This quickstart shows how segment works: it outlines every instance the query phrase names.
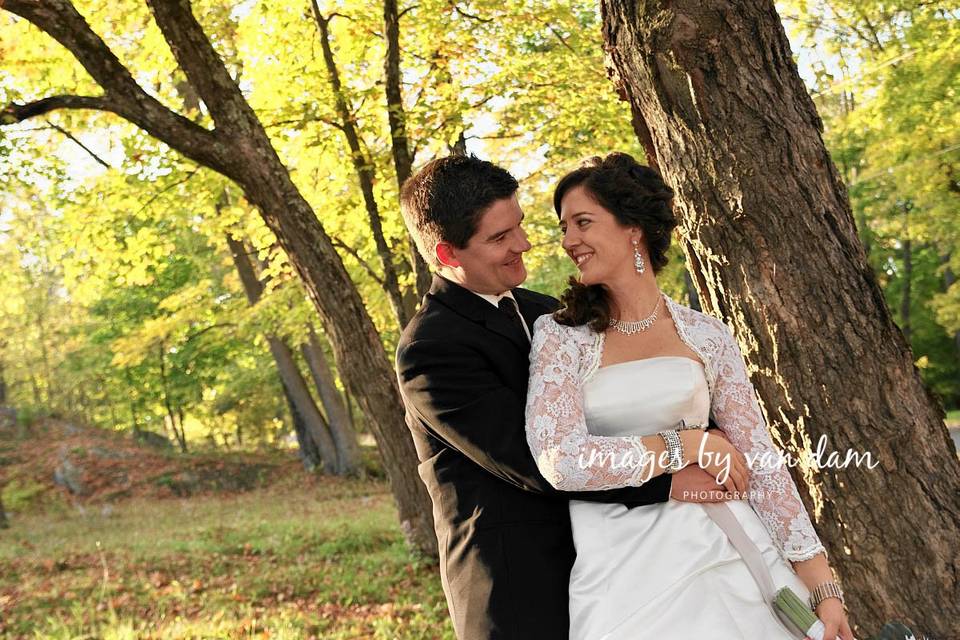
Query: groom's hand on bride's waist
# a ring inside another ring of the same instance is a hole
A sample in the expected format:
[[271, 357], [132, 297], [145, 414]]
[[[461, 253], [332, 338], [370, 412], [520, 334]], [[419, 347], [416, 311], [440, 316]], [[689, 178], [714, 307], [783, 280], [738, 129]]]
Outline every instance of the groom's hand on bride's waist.
[[726, 491], [723, 485], [719, 485], [714, 477], [697, 465], [688, 465], [673, 474], [671, 487], [670, 500], [701, 503], [705, 502], [720, 502], [737, 499], [746, 499], [746, 494], [736, 494]]
[[[718, 484], [716, 478], [697, 465], [688, 465], [673, 474], [671, 486], [670, 500], [699, 503], [706, 502], [720, 502], [738, 499], [747, 499], [747, 494], [736, 494], [725, 490], [724, 486]], [[706, 432], [729, 440], [724, 432], [711, 424], [711, 428]]]

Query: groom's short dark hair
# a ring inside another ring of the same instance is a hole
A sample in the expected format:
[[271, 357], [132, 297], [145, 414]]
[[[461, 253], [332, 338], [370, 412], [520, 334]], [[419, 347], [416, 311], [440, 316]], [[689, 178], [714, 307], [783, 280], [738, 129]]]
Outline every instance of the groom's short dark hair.
[[498, 200], [510, 197], [518, 190], [518, 182], [507, 170], [472, 155], [455, 155], [431, 161], [405, 182], [400, 193], [401, 210], [407, 226], [424, 260], [433, 267], [438, 266], [434, 248], [438, 242], [446, 242], [458, 248], [464, 248], [476, 231], [481, 214]]

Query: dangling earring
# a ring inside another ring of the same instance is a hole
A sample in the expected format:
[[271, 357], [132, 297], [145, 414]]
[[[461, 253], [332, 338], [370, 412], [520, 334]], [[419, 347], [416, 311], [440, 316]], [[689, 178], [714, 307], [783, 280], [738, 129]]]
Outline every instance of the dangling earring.
[[638, 274], [643, 274], [645, 271], [645, 262], [643, 257], [639, 251], [638, 246], [638, 242], [635, 238], [632, 243], [634, 248], [635, 265], [635, 269]]

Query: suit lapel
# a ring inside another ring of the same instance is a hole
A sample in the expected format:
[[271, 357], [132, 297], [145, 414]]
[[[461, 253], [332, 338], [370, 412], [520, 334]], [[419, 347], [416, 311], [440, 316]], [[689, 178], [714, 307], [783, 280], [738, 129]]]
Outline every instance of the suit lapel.
[[[525, 352], [530, 348], [525, 335], [519, 335], [518, 329], [496, 308], [488, 302], [477, 295], [461, 286], [435, 274], [429, 295], [458, 313], [482, 325], [489, 330], [500, 335], [509, 340]], [[530, 322], [523, 313], [523, 306], [517, 302], [525, 322], [530, 326]]]
[[533, 334], [533, 325], [538, 318], [543, 315], [551, 312], [551, 309], [528, 296], [526, 291], [522, 289], [514, 289], [513, 292], [514, 297], [517, 301], [521, 316], [528, 327], [531, 337]]

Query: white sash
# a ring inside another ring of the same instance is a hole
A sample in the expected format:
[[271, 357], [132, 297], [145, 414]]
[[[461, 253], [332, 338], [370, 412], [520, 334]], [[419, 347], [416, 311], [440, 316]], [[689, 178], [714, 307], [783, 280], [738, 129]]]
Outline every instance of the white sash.
[[804, 632], [798, 630], [774, 604], [776, 591], [771, 573], [758, 548], [746, 532], [726, 503], [722, 502], [700, 504], [707, 514], [727, 536], [733, 546], [740, 554], [759, 587], [765, 601], [772, 610], [776, 618], [789, 634], [801, 640], [806, 637]]

